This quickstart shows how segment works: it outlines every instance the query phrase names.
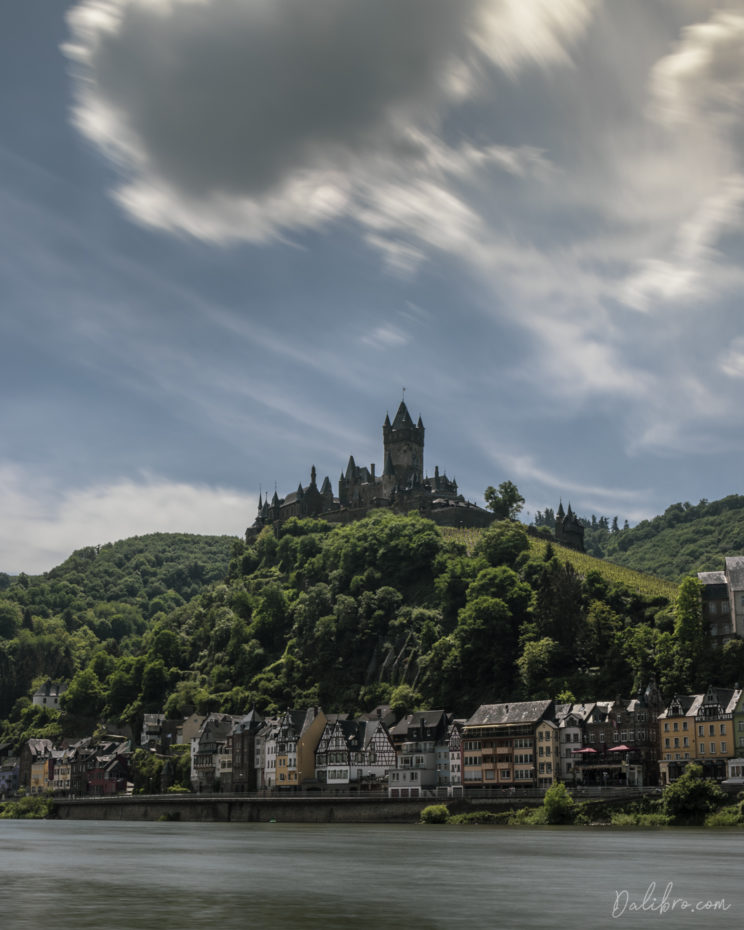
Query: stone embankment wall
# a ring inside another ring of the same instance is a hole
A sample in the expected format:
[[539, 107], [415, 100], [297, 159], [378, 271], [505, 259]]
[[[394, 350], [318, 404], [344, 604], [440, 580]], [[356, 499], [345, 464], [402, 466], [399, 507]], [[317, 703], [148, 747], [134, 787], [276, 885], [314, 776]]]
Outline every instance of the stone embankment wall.
[[[542, 804], [542, 795], [490, 798], [470, 797], [456, 798], [390, 799], [383, 797], [345, 797], [273, 796], [269, 797], [178, 794], [169, 795], [98, 798], [54, 799], [55, 813], [61, 819], [118, 820], [157, 820], [162, 819], [203, 822], [263, 822], [322, 823], [337, 822], [360, 823], [417, 823], [421, 810], [431, 803], [445, 803], [452, 814], [483, 810], [496, 811]], [[577, 800], [588, 800], [608, 804], [623, 804], [649, 793], [658, 797], [658, 789], [608, 789], [603, 791], [576, 793]]]
[[271, 821], [301, 823], [353, 822], [394, 822], [409, 823], [418, 821], [420, 811], [433, 800], [391, 800], [375, 798], [314, 798], [302, 797], [270, 798], [185, 795], [167, 795], [163, 796], [63, 799], [55, 800], [55, 812], [60, 819], [119, 820], [152, 820], [165, 819], [202, 822], [267, 822]]

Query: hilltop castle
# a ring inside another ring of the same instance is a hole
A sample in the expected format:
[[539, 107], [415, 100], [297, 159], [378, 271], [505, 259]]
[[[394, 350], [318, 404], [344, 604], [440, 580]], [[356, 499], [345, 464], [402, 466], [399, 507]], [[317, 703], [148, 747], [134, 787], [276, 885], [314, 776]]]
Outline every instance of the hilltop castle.
[[377, 475], [375, 465], [357, 466], [352, 455], [338, 482], [338, 493], [335, 497], [328, 476], [318, 488], [315, 465], [311, 469], [309, 486], [299, 484], [296, 491], [281, 499], [275, 491], [272, 499], [259, 494], [258, 513], [252, 526], [246, 532], [246, 539], [251, 540], [266, 526], [277, 527], [290, 518], [318, 517], [333, 523], [346, 523], [363, 518], [375, 509], [384, 508], [403, 514], [413, 510], [441, 525], [453, 526], [482, 527], [489, 525], [494, 519], [493, 513], [468, 501], [459, 493], [456, 481], [440, 473], [437, 465], [433, 477], [424, 476], [424, 427], [421, 417], [415, 425], [403, 400], [392, 423], [387, 414], [383, 426], [384, 464], [382, 474]]

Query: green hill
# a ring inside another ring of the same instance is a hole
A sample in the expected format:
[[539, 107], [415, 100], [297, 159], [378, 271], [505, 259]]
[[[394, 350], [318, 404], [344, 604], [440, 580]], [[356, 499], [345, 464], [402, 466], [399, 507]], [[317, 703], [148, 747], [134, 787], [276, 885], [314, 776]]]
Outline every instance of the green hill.
[[[511, 521], [498, 521], [483, 531], [444, 531], [426, 519], [381, 511], [356, 523], [334, 527], [321, 520], [288, 520], [277, 537], [267, 528], [251, 546], [237, 539], [157, 534], [78, 552], [44, 577], [16, 579], [0, 593], [0, 740], [65, 733], [83, 716], [138, 728], [143, 713], [163, 710], [173, 717], [197, 709], [239, 713], [252, 706], [269, 713], [291, 705], [320, 704], [328, 711], [360, 711], [388, 701], [401, 711], [419, 706], [442, 706], [465, 716], [481, 703], [573, 694], [578, 701], [631, 693], [653, 673], [666, 694], [704, 687], [715, 669], [716, 682], [724, 686], [744, 676], [744, 653], [736, 648], [714, 651], [706, 644], [691, 651], [686, 630], [702, 634], [702, 617], [674, 618], [674, 585], [545, 542]], [[30, 706], [30, 695], [40, 676], [69, 680], [61, 714]]]
[[702, 501], [698, 504], [680, 503], [673, 504], [661, 515], [615, 533], [606, 533], [600, 547], [600, 555], [614, 563], [676, 581], [691, 573], [722, 569], [725, 556], [744, 553], [744, 496], [732, 495], [714, 502]]

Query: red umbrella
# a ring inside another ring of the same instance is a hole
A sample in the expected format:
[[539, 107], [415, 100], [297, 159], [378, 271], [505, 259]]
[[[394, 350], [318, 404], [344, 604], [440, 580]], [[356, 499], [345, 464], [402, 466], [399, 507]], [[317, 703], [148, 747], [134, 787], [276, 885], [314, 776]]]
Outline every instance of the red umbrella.
[[622, 744], [617, 746], [609, 748], [608, 751], [613, 752], [623, 752], [632, 751], [631, 747], [624, 744]]
[[595, 753], [598, 751], [594, 749], [589, 747], [585, 747], [585, 748], [573, 750], [573, 753]]

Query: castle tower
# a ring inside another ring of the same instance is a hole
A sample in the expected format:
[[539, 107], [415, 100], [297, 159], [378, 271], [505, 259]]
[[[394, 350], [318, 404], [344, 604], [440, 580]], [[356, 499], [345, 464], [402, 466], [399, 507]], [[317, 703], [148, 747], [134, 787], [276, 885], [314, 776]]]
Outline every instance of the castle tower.
[[413, 423], [404, 401], [402, 400], [392, 425], [387, 415], [383, 426], [384, 460], [383, 484], [385, 491], [396, 486], [403, 488], [416, 484], [420, 484], [423, 480], [424, 427], [420, 417], [417, 424]]

